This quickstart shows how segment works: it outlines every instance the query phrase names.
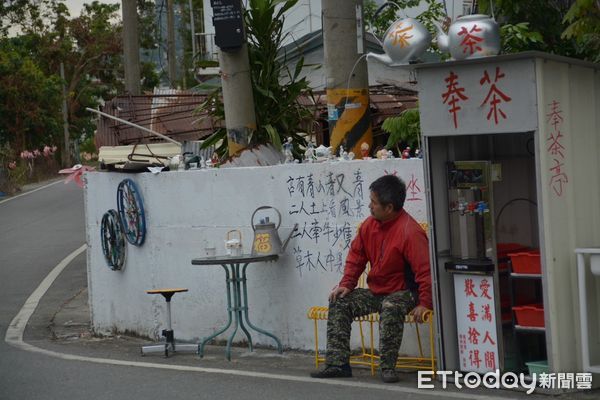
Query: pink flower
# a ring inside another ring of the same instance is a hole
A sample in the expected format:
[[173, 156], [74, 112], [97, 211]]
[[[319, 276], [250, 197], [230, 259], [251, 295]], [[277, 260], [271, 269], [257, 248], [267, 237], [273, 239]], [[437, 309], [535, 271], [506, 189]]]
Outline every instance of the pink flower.
[[8, 168], [12, 170], [16, 168], [17, 164], [16, 161], [13, 161], [8, 164]]
[[27, 150], [25, 150], [20, 153], [20, 157], [25, 160], [28, 159], [32, 159], [34, 158], [34, 154]]
[[41, 153], [38, 149], [35, 149], [33, 153], [33, 156], [37, 158], [38, 157], [42, 154]]
[[52, 149], [48, 146], [44, 146], [43, 153], [45, 157], [49, 157], [52, 153]]
[[57, 146], [52, 146], [52, 153], [56, 152], [57, 150]]

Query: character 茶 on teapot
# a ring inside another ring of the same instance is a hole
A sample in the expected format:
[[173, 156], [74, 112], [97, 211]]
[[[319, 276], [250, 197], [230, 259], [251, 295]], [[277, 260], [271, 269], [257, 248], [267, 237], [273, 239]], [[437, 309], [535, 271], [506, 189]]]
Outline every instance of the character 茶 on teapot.
[[[407, 17], [396, 20], [387, 30], [384, 34], [382, 41], [382, 46], [385, 54], [368, 53], [366, 58], [373, 58], [390, 66], [405, 65], [413, 61], [417, 61], [429, 46], [432, 40], [432, 36], [425, 26], [416, 19]], [[374, 13], [374, 19], [386, 6], [394, 6], [399, 7], [396, 3], [390, 2], [386, 2]]]
[[436, 39], [438, 47], [441, 51], [450, 53], [452, 59], [457, 60], [469, 59], [497, 55], [500, 50], [500, 36], [498, 24], [493, 18], [482, 14], [476, 14], [458, 17], [450, 26], [447, 34], [437, 25], [438, 32]]
[[[437, 33], [436, 40], [439, 50], [443, 52], [449, 52], [453, 60], [462, 60], [497, 55], [500, 50], [500, 37], [498, 25], [493, 17], [481, 14], [459, 16], [450, 26], [446, 34], [441, 27], [436, 24]], [[431, 44], [432, 36], [425, 26], [415, 19], [411, 18], [402, 18], [395, 21], [384, 34], [382, 46], [385, 54], [368, 53], [366, 58], [373, 58], [391, 66], [405, 65], [418, 60]], [[399, 7], [396, 3], [386, 2], [376, 12], [374, 17], [387, 6], [392, 5]]]

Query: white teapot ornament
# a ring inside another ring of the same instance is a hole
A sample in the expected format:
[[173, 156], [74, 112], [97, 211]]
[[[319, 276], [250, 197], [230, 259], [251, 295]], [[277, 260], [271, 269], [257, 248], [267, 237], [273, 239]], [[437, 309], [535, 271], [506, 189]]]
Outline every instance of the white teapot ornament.
[[453, 60], [471, 59], [497, 55], [501, 48], [499, 27], [494, 18], [480, 14], [475, 14], [458, 17], [455, 22], [451, 24], [448, 30], [448, 34], [445, 34], [441, 28], [436, 25], [438, 32], [436, 39], [439, 49], [443, 52], [449, 52]]

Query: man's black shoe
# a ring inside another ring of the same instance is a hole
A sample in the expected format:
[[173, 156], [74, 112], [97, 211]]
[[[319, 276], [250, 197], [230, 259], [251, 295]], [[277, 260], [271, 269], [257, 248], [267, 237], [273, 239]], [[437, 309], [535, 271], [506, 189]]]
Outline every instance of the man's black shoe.
[[397, 373], [394, 369], [382, 369], [380, 373], [382, 381], [385, 383], [394, 383], [399, 381], [399, 377]]
[[352, 377], [352, 370], [349, 364], [344, 365], [340, 366], [331, 365], [327, 365], [323, 370], [311, 373], [310, 376], [314, 378], [343, 378]]

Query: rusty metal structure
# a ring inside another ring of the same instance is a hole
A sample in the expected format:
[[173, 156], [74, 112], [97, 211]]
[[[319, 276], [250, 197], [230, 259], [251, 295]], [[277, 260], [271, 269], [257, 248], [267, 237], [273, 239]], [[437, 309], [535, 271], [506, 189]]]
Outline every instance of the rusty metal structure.
[[[208, 95], [175, 90], [159, 90], [155, 94], [138, 96], [122, 95], [108, 101], [102, 109], [103, 112], [134, 123], [163, 134], [180, 142], [201, 140], [205, 139], [222, 126], [220, 122], [214, 120], [204, 112], [196, 111], [206, 99]], [[393, 85], [379, 85], [370, 87], [370, 102], [374, 139], [374, 146], [385, 145], [387, 134], [381, 130], [381, 124], [388, 117], [396, 116], [404, 110], [417, 107], [417, 92], [410, 88], [404, 88]], [[125, 124], [106, 118], [100, 118], [97, 125], [96, 140], [96, 147], [162, 142], [161, 139]], [[304, 128], [308, 133], [314, 135], [318, 144], [329, 144], [326, 95], [324, 91], [315, 91], [311, 97], [303, 96], [298, 101], [314, 110], [316, 124]]]

